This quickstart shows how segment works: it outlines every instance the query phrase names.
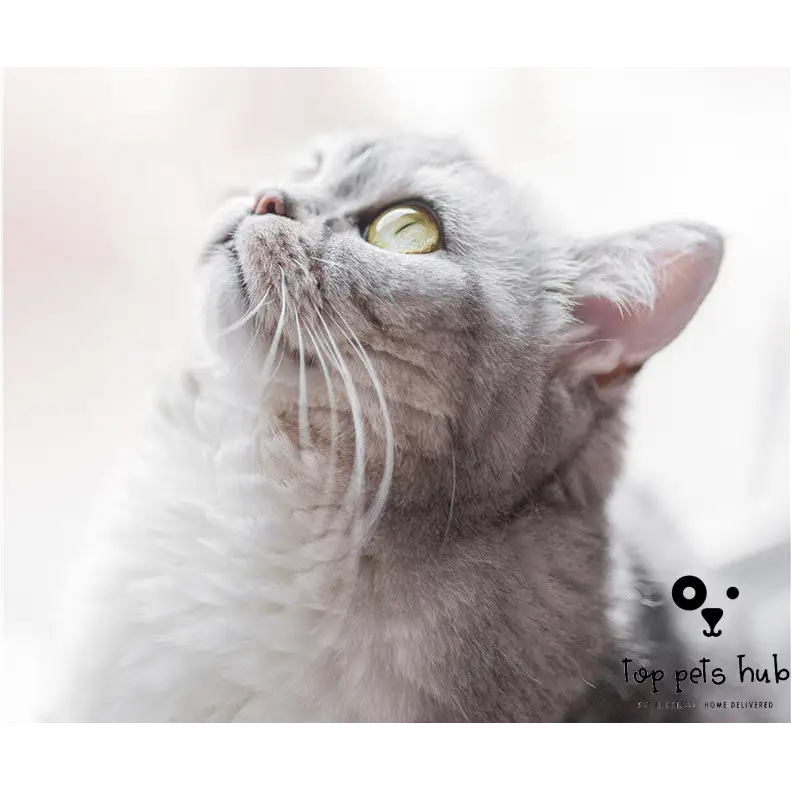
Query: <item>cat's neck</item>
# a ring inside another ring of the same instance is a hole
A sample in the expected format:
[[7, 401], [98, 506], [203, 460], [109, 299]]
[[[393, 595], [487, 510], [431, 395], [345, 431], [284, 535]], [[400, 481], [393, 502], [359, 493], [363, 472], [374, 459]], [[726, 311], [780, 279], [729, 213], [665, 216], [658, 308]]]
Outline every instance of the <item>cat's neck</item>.
[[[516, 453], [498, 456], [492, 449], [503, 443], [496, 431], [516, 431], [508, 425], [472, 442], [459, 432], [447, 431], [447, 444], [427, 454], [396, 434], [392, 451], [392, 475], [388, 478], [388, 448], [382, 437], [372, 430], [365, 447], [362, 508], [356, 510], [357, 517], [369, 510], [384, 485], [389, 490], [386, 504], [370, 537], [372, 548], [388, 545], [388, 552], [421, 544], [429, 549], [489, 531], [503, 530], [526, 514], [549, 522], [570, 513], [597, 520], [601, 517], [619, 464], [620, 446], [611, 439], [621, 434], [620, 415], [615, 411], [597, 415], [583, 434], [559, 442], [556, 435], [550, 444], [558, 449], [554, 456], [541, 455], [535, 447], [519, 447]], [[281, 494], [288, 492], [294, 507], [312, 506], [330, 511], [347, 504], [356, 462], [355, 430], [350, 415], [338, 415], [340, 431], [334, 444], [314, 426], [308, 427], [313, 447], [303, 448], [297, 408], [284, 409], [282, 402], [262, 400], [240, 392], [210, 368], [187, 371], [164, 404], [163, 411], [168, 417], [168, 435], [202, 459], [194, 474], [229, 481], [235, 476], [251, 485], [253, 481], [276, 487]], [[547, 397], [538, 411], [537, 420], [544, 421], [547, 432], [561, 430], [553, 419], [554, 399]], [[224, 490], [229, 500], [216, 505], [235, 512], [237, 504], [229, 501], [237, 489], [230, 485]], [[600, 420], [612, 423], [612, 430], [601, 432]]]

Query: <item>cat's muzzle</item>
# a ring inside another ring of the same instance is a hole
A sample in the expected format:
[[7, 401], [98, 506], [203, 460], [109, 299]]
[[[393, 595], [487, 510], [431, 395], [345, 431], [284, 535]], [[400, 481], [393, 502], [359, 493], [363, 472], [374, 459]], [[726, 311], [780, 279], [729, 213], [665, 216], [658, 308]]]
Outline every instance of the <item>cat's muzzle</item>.
[[269, 293], [278, 305], [284, 293], [298, 305], [308, 301], [316, 302], [320, 296], [320, 251], [321, 237], [305, 224], [279, 213], [286, 208], [278, 203], [276, 198], [265, 196], [256, 205], [256, 212], [242, 219], [234, 235], [234, 240], [248, 296], [253, 303], [263, 299]]

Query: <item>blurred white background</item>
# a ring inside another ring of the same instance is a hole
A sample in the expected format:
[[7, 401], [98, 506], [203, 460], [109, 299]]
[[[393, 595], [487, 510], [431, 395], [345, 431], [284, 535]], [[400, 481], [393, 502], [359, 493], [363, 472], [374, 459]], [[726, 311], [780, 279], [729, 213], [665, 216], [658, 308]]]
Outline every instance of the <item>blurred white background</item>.
[[343, 127], [399, 127], [460, 135], [496, 166], [531, 187], [558, 228], [583, 235], [668, 219], [699, 219], [719, 226], [729, 240], [721, 279], [686, 333], [642, 372], [634, 396], [627, 476], [656, 492], [692, 553], [712, 566], [742, 561], [763, 550], [789, 552], [789, 141], [791, 137], [788, 78], [784, 70], [279, 70], [60, 70], [5, 71], [4, 88], [3, 208], [4, 456], [3, 545], [6, 705], [13, 716], [22, 716], [47, 651], [57, 604], [98, 498], [131, 445], [160, 375], [181, 356], [190, 333], [192, 271], [207, 213], [228, 190], [277, 172], [288, 149], [316, 133]]

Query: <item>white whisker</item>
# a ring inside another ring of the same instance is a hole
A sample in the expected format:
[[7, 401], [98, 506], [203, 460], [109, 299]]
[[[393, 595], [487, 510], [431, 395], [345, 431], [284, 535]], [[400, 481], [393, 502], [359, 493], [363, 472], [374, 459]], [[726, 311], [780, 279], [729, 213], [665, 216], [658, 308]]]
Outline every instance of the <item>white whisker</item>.
[[300, 451], [308, 449], [312, 443], [311, 442], [307, 411], [307, 393], [304, 346], [298, 310], [295, 304], [294, 309], [294, 314], [299, 350], [299, 379], [298, 402], [298, 420], [300, 443]]
[[337, 368], [341, 376], [352, 413], [355, 447], [355, 456], [349, 484], [342, 508], [341, 513], [352, 511], [352, 544], [349, 560], [356, 570], [359, 553], [364, 540], [365, 526], [358, 518], [360, 505], [363, 498], [364, 484], [365, 436], [360, 403], [356, 387], [340, 350], [320, 310], [316, 306], [316, 313], [324, 328], [326, 337], [332, 348]]
[[231, 378], [241, 367], [249, 355], [255, 344], [258, 339], [258, 335], [257, 331], [252, 332], [250, 341], [245, 351], [232, 370], [227, 374]]
[[348, 330], [349, 335], [339, 326], [341, 331], [355, 350], [366, 369], [376, 392], [381, 412], [385, 434], [385, 466], [377, 493], [368, 515], [368, 526], [370, 527], [378, 518], [383, 510], [392, 480], [394, 460], [394, 439], [391, 420], [386, 400], [381, 383], [369, 356], [363, 347], [356, 334], [342, 315], [335, 309], [334, 314], [341, 320]]
[[328, 474], [329, 482], [326, 494], [328, 502], [331, 502], [335, 487], [335, 469], [337, 450], [337, 439], [338, 429], [337, 410], [334, 389], [325, 357], [318, 339], [307, 323], [305, 329], [312, 343], [323, 374], [330, 408], [330, 461]]
[[242, 317], [225, 328], [220, 332], [220, 336], [223, 337], [241, 328], [257, 315], [259, 310], [266, 304], [268, 304], [267, 297], [271, 290], [271, 286], [266, 289], [266, 291], [261, 300], [247, 311], [245, 313]]
[[280, 340], [285, 324], [285, 320], [287, 301], [287, 291], [286, 286], [285, 273], [281, 266], [281, 311], [272, 341], [263, 366], [260, 377], [263, 381], [266, 388], [274, 375], [272, 368], [272, 363], [279, 345]]

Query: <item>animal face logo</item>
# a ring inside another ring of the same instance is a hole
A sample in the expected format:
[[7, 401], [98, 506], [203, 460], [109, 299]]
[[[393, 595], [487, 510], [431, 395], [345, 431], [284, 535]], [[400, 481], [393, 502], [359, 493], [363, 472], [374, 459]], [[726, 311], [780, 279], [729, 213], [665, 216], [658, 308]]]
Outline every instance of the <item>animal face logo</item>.
[[[672, 590], [672, 600], [681, 609], [689, 611], [697, 610], [705, 603], [707, 596], [707, 588], [700, 578], [691, 575], [687, 575], [679, 578], [674, 584]], [[709, 627], [709, 631], [703, 630], [703, 635], [709, 637], [718, 637], [722, 634], [722, 630], [714, 631], [723, 615], [723, 610], [719, 608], [703, 608], [700, 613]], [[731, 586], [726, 591], [727, 597], [732, 600], [739, 596], [738, 588]]]

